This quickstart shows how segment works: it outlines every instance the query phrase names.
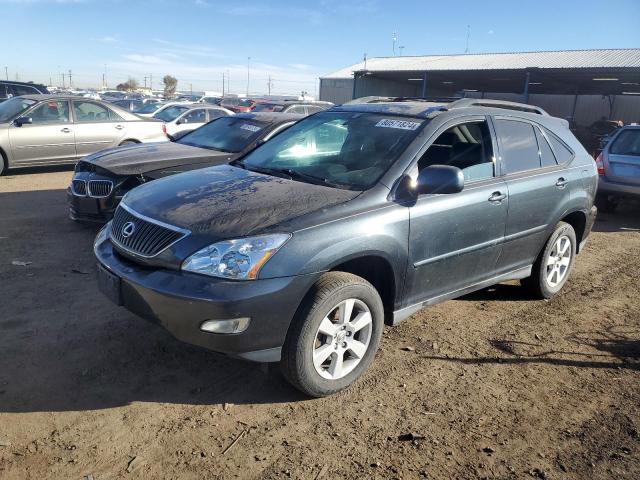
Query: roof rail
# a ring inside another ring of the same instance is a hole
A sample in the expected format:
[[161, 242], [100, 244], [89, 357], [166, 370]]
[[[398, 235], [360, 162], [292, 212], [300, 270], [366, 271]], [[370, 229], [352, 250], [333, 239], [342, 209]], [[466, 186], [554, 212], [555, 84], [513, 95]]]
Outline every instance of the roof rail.
[[475, 107], [485, 107], [506, 109], [548, 116], [550, 115], [543, 109], [539, 107], [523, 103], [489, 99], [462, 98], [448, 105], [448, 109]]

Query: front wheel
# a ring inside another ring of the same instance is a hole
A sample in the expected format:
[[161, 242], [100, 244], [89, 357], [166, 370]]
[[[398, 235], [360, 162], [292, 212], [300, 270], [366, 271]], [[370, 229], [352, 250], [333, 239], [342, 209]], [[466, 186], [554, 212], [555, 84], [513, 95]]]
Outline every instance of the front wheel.
[[576, 236], [573, 228], [569, 223], [559, 222], [534, 264], [531, 276], [521, 281], [522, 285], [531, 291], [535, 296], [548, 299], [560, 291], [566, 282], [573, 266], [576, 253]]
[[373, 360], [379, 345], [384, 323], [384, 310], [379, 294], [371, 284], [362, 278], [345, 272], [330, 272], [323, 275], [314, 285], [299, 309], [288, 332], [282, 352], [281, 369], [288, 381], [304, 393], [315, 398], [330, 395], [346, 388], [357, 380], [366, 370]]

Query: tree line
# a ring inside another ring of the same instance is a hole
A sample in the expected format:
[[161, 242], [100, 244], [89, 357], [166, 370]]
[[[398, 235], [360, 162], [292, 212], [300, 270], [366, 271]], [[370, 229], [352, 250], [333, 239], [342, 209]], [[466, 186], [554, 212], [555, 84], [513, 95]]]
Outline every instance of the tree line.
[[[165, 98], [170, 98], [174, 96], [176, 91], [178, 80], [174, 76], [170, 75], [165, 75], [163, 78], [164, 90], [164, 94]], [[139, 88], [139, 84], [137, 80], [131, 77], [127, 81], [119, 84], [116, 87], [117, 90], [131, 92], [136, 90]]]

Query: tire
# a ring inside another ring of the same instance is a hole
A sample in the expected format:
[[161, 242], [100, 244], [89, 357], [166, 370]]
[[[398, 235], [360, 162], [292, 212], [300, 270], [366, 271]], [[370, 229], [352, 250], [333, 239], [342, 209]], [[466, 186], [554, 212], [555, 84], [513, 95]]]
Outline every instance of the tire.
[[558, 224], [534, 263], [531, 276], [521, 280], [521, 284], [534, 295], [539, 298], [549, 299], [559, 292], [567, 281], [573, 267], [576, 253], [576, 235], [572, 226], [564, 221]]
[[[311, 397], [323, 397], [339, 392], [354, 383], [367, 369], [373, 360], [379, 345], [384, 325], [384, 308], [379, 294], [371, 284], [362, 278], [346, 272], [329, 272], [321, 276], [304, 299], [295, 316], [289, 330], [282, 350], [281, 369], [284, 376], [293, 386]], [[348, 323], [344, 323], [344, 312], [349, 311], [349, 304], [353, 307]], [[318, 360], [314, 363], [314, 354]], [[319, 361], [325, 357], [324, 363]], [[370, 317], [370, 323], [365, 324]]]
[[0, 176], [4, 175], [7, 171], [7, 161], [2, 151], [0, 149]]
[[600, 195], [596, 197], [596, 205], [601, 212], [610, 213], [614, 213], [618, 206], [618, 202], [610, 196], [606, 195]]

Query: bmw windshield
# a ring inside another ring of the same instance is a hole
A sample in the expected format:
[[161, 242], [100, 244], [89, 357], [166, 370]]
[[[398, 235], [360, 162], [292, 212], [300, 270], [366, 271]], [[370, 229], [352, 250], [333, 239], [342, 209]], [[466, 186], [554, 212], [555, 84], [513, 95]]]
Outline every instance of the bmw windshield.
[[20, 97], [14, 97], [4, 102], [0, 103], [0, 122], [4, 123], [12, 120], [18, 116], [29, 108], [37, 103], [37, 100], [28, 99]]
[[323, 184], [343, 189], [365, 190], [373, 186], [382, 176], [416, 136], [425, 122], [423, 119], [354, 112], [323, 112], [302, 120], [252, 152], [235, 164], [246, 169], [311, 183]]
[[229, 116], [220, 118], [205, 125], [180, 138], [177, 143], [198, 147], [222, 151], [232, 153], [236, 153], [242, 150], [257, 138], [270, 123], [245, 118]]

